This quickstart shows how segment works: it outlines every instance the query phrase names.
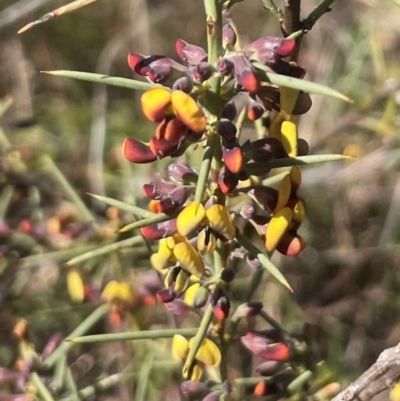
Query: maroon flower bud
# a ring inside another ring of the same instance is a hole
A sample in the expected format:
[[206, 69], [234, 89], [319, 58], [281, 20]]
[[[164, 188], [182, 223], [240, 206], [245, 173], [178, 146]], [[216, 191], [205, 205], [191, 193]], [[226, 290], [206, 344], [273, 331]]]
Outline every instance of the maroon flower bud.
[[237, 110], [235, 104], [232, 102], [228, 102], [223, 108], [221, 114], [221, 120], [223, 119], [227, 119], [231, 121], [232, 121], [236, 118], [237, 112]]
[[234, 63], [230, 60], [226, 58], [222, 58], [222, 59], [218, 61], [216, 68], [218, 73], [222, 76], [224, 77], [230, 75], [231, 75], [234, 70]]
[[265, 380], [261, 381], [255, 386], [254, 391], [254, 395], [257, 397], [264, 397], [272, 395], [278, 393], [278, 387], [272, 382], [268, 380]]
[[236, 174], [240, 172], [242, 169], [244, 161], [243, 155], [242, 151], [240, 147], [234, 147], [230, 149], [228, 149], [223, 146], [222, 149], [222, 157], [225, 165], [231, 172]]
[[176, 185], [167, 181], [163, 181], [159, 180], [160, 181], [153, 181], [148, 184], [144, 184], [143, 187], [143, 191], [146, 197], [153, 200], [157, 200], [162, 199], [167, 196], [170, 192], [176, 188]]
[[259, 365], [256, 369], [256, 371], [259, 375], [264, 376], [271, 376], [278, 372], [280, 370], [281, 366], [280, 362], [274, 361], [266, 361]]
[[180, 90], [186, 93], [190, 93], [193, 87], [192, 82], [190, 78], [186, 76], [185, 76], [178, 78], [174, 83], [172, 87], [173, 90]]
[[0, 238], [5, 238], [10, 234], [11, 230], [7, 222], [2, 219], [0, 219]]
[[187, 61], [190, 65], [195, 65], [203, 61], [207, 61], [208, 56], [205, 50], [198, 46], [190, 44], [180, 39], [176, 43], [176, 50], [179, 56], [183, 61]]
[[226, 296], [224, 296], [220, 298], [219, 299], [213, 308], [213, 312], [215, 316], [218, 320], [226, 320], [229, 315], [230, 309], [230, 303]]
[[[283, 147], [282, 143], [276, 138], [262, 138], [252, 142], [252, 148], [260, 151], [258, 153], [264, 152], [264, 162], [266, 157], [271, 154], [271, 158], [284, 158], [289, 157]], [[251, 154], [252, 157], [258, 154], [255, 152]], [[262, 162], [262, 160], [259, 161]]]
[[261, 118], [265, 111], [265, 109], [262, 105], [257, 102], [253, 101], [252, 100], [247, 109], [247, 117], [252, 121], [259, 120], [257, 119]]
[[217, 122], [216, 127], [218, 132], [221, 136], [222, 138], [230, 140], [236, 138], [237, 130], [237, 128], [235, 124], [231, 121], [225, 118], [222, 118]]
[[298, 96], [297, 100], [292, 113], [295, 115], [300, 115], [304, 114], [309, 111], [312, 105], [312, 101], [310, 96], [308, 93], [301, 91]]
[[287, 57], [293, 54], [295, 50], [296, 45], [296, 41], [293, 39], [286, 39], [278, 37], [270, 36], [265, 36], [258, 39], [245, 47], [244, 50], [253, 50], [257, 52], [266, 49], [271, 50], [278, 54], [281, 57]]
[[248, 180], [250, 176], [249, 172], [245, 169], [243, 169], [238, 173], [237, 177], [238, 176], [239, 181], [244, 181]]
[[143, 76], [147, 76], [148, 73], [151, 69], [150, 64], [151, 64], [157, 60], [161, 59], [165, 59], [165, 57], [161, 55], [152, 55], [150, 56], [137, 61], [134, 65], [134, 71], [138, 74]]
[[235, 274], [232, 268], [226, 267], [221, 272], [220, 277], [223, 281], [228, 283], [229, 282], [233, 281], [235, 277]]
[[169, 213], [173, 211], [182, 206], [193, 192], [195, 188], [191, 186], [182, 186], [174, 189], [166, 196], [161, 200], [157, 207], [159, 213]]
[[189, 380], [184, 382], [180, 385], [180, 389], [182, 393], [186, 395], [188, 397], [189, 401], [193, 401], [207, 394], [210, 390], [206, 383], [197, 381], [193, 381]]
[[236, 42], [237, 38], [236, 33], [230, 24], [228, 23], [223, 26], [223, 31], [222, 33], [223, 37], [223, 41], [224, 47], [228, 47], [228, 49], [232, 49]]
[[63, 340], [63, 337], [61, 333], [57, 333], [51, 336], [42, 353], [42, 358], [45, 359], [54, 351]]
[[203, 61], [196, 65], [193, 71], [193, 75], [195, 79], [201, 82], [203, 82], [210, 78], [214, 72], [214, 67], [213, 69], [212, 65], [207, 62]]
[[185, 165], [181, 164], [173, 163], [168, 166], [168, 173], [170, 177], [178, 181], [183, 181], [196, 182], [198, 178], [198, 175], [195, 170]]
[[238, 182], [238, 177], [227, 169], [224, 165], [220, 171], [219, 177], [218, 180], [218, 185], [222, 193], [226, 194], [232, 192], [235, 187], [237, 186]]
[[250, 62], [245, 56], [239, 55], [234, 55], [231, 59], [234, 64], [235, 76], [238, 83], [247, 91], [251, 93], [257, 92], [260, 85], [257, 76], [256, 76], [254, 68]]
[[195, 132], [190, 129], [185, 132], [185, 138], [191, 142], [197, 142], [201, 140], [203, 136], [203, 133], [201, 133]]
[[255, 59], [264, 65], [272, 68], [274, 66], [278, 63], [279, 59], [279, 57], [277, 53], [270, 49], [261, 49], [253, 54], [250, 59]]
[[255, 269], [261, 268], [262, 266], [262, 265], [258, 259], [254, 256], [252, 255], [248, 255], [248, 257], [246, 259], [247, 264], [252, 268]]
[[163, 289], [157, 292], [157, 296], [156, 294], [158, 300], [163, 303], [167, 303], [171, 302], [176, 298], [177, 294], [170, 288], [165, 288], [167, 289]]
[[176, 219], [172, 219], [167, 221], [152, 225], [141, 228], [141, 232], [144, 237], [148, 239], [157, 240], [171, 236], [177, 232], [176, 225]]
[[158, 83], [161, 84], [166, 83], [169, 79], [172, 73], [172, 68], [168, 65], [152, 65], [150, 69], [146, 74], [150, 81], [154, 83]]

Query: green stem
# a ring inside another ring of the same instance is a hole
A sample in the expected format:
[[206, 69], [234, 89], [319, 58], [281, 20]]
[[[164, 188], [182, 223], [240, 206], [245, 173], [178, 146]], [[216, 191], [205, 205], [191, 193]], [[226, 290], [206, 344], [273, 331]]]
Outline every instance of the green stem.
[[222, 56], [223, 51], [222, 44], [222, 2], [218, 0], [204, 0], [205, 12], [206, 12], [207, 34], [208, 56], [208, 62], [214, 66], [215, 66], [219, 57]]
[[200, 165], [198, 182], [196, 187], [194, 200], [197, 205], [201, 203], [207, 183], [212, 162], [214, 153], [214, 149], [215, 137], [208, 139], [203, 158], [201, 165]]
[[281, 23], [283, 22], [284, 16], [282, 12], [275, 4], [273, 0], [262, 0], [263, 4], [265, 9], [269, 10], [274, 17]]
[[14, 189], [12, 185], [9, 185], [5, 186], [0, 196], [0, 219], [4, 219], [9, 206], [11, 200], [14, 193]]
[[287, 388], [287, 392], [290, 394], [293, 394], [301, 392], [305, 385], [312, 377], [312, 372], [308, 370], [307, 370], [303, 372], [290, 383]]
[[266, 322], [274, 328], [283, 333], [285, 333], [286, 332], [279, 323], [263, 310], [261, 310], [259, 314]]
[[191, 374], [191, 370], [192, 370], [196, 355], [205, 336], [212, 320], [213, 314], [213, 309], [211, 303], [209, 303], [201, 321], [196, 333], [194, 341], [190, 348], [189, 353], [186, 360], [184, 365], [183, 372], [190, 378]]
[[36, 254], [21, 259], [22, 265], [24, 267], [28, 267], [34, 264], [38, 263], [43, 260], [52, 260], [59, 263], [62, 263], [76, 255], [80, 255], [87, 252], [98, 248], [98, 245], [84, 245], [78, 246], [74, 248], [69, 249], [65, 249], [57, 251], [38, 254]]
[[91, 258], [103, 255], [120, 249], [125, 247], [129, 247], [140, 244], [143, 240], [142, 236], [137, 236], [126, 239], [110, 244], [104, 246], [88, 252], [73, 258], [66, 262], [66, 265], [69, 266], [75, 265]]
[[[105, 316], [108, 311], [108, 305], [101, 305], [95, 310], [79, 325], [73, 330], [69, 336], [70, 338], [78, 337], [84, 335], [88, 331], [100, 320]], [[68, 353], [69, 350], [73, 347], [74, 343], [65, 341], [57, 347], [58, 348], [45, 359], [42, 365], [43, 369], [48, 369], [52, 368], [59, 359]]]
[[39, 375], [36, 372], [32, 372], [30, 376], [31, 381], [36, 388], [38, 394], [43, 401], [56, 401], [53, 397], [50, 392], [44, 384]]
[[75, 204], [81, 216], [84, 221], [91, 224], [92, 226], [97, 227], [96, 219], [86, 206], [82, 200], [71, 185], [63, 174], [58, 168], [55, 164], [53, 160], [47, 155], [43, 155], [40, 159], [40, 163], [42, 166], [43, 171], [47, 173], [54, 181], [58, 183], [64, 192], [67, 197]]
[[125, 341], [149, 339], [172, 338], [175, 334], [179, 334], [183, 336], [192, 336], [196, 334], [198, 330], [197, 328], [191, 328], [187, 329], [170, 329], [152, 330], [132, 332], [116, 333], [93, 335], [81, 337], [75, 337], [71, 335], [65, 340], [71, 343], [85, 343], [102, 342], [121, 341]]
[[336, 0], [322, 0], [307, 17], [306, 19], [302, 21], [302, 28], [305, 30], [311, 30], [320, 17], [331, 10], [330, 7], [334, 2]]
[[118, 230], [119, 233], [125, 232], [132, 231], [130, 230], [141, 228], [146, 226], [163, 222], [170, 220], [175, 216], [173, 215], [160, 214], [153, 217], [140, 220], [136, 221], [125, 226]]

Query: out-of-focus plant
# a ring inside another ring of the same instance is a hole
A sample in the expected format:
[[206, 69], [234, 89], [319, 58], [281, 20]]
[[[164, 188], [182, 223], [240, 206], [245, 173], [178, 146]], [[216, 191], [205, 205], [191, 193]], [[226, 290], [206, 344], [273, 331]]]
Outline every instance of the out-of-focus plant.
[[[302, 177], [300, 166], [343, 159], [343, 155], [308, 155], [308, 143], [299, 137], [298, 118], [312, 107], [311, 94], [326, 95], [349, 101], [347, 97], [333, 89], [304, 79], [306, 70], [297, 63], [302, 38], [334, 2], [323, 0], [305, 20], [300, 19], [300, 0], [287, 0], [283, 12], [270, 0], [263, 0], [264, 7], [277, 17], [284, 37], [264, 36], [247, 45], [242, 44], [229, 10], [239, 1], [205, 0], [207, 50], [178, 38], [176, 48], [180, 62], [164, 56], [128, 53], [128, 66], [139, 76], [146, 77], [148, 82], [74, 71], [48, 71], [47, 74], [142, 90], [141, 107], [145, 117], [156, 125], [147, 143], [128, 137], [123, 144], [123, 156], [134, 164], [152, 163], [162, 159], [176, 158], [158, 178], [144, 185], [143, 192], [148, 201], [148, 209], [99, 195], [93, 197], [110, 205], [109, 226], [123, 233], [140, 230], [140, 234], [114, 242], [109, 235], [103, 235], [107, 243], [67, 261], [67, 286], [72, 299], [77, 302], [88, 300], [101, 305], [72, 332], [66, 341], [53, 337], [41, 355], [35, 351], [23, 322], [15, 331], [21, 347], [21, 363], [17, 372], [4, 370], [4, 380], [11, 380], [22, 393], [9, 399], [73, 400], [86, 398], [132, 376], [138, 376], [139, 393], [143, 399], [145, 376], [128, 365], [124, 370], [83, 389], [77, 389], [65, 356], [74, 344], [107, 341], [172, 338], [172, 353], [182, 364], [183, 382], [179, 389], [190, 399], [242, 398], [248, 394], [322, 400], [329, 399], [338, 389], [322, 366], [313, 360], [306, 336], [289, 332], [264, 311], [262, 303], [252, 299], [266, 270], [291, 292], [290, 283], [271, 260], [274, 251], [290, 257], [298, 255], [307, 245], [299, 232], [305, 219], [307, 194], [299, 195]], [[82, 263], [123, 248], [140, 244], [144, 241], [151, 254], [149, 262], [163, 283], [165, 288], [134, 288], [122, 278], [109, 281], [104, 287], [85, 281]], [[139, 305], [154, 303], [153, 294], [175, 317], [179, 327], [147, 330], [134, 330]], [[230, 364], [230, 350], [237, 348], [239, 339], [246, 349], [264, 361], [257, 368], [255, 377], [239, 377]], [[235, 278], [246, 265], [252, 269], [252, 276], [239, 303], [231, 290], [240, 278]], [[85, 336], [92, 326], [106, 315], [115, 333]], [[116, 208], [136, 216], [134, 222], [120, 228]], [[90, 225], [98, 235], [101, 229], [84, 206], [76, 199]], [[264, 319], [271, 328], [265, 331], [254, 330], [252, 322], [255, 318]], [[244, 138], [242, 133], [246, 119], [254, 124], [254, 135]], [[163, 368], [165, 361], [153, 360], [143, 370]], [[67, 7], [67, 12], [91, 2], [79, 0]], [[54, 11], [27, 28], [61, 14]], [[198, 167], [192, 163], [198, 153], [203, 159]], [[197, 326], [193, 324], [193, 314], [201, 319]], [[152, 241], [158, 241], [156, 253], [152, 249]], [[248, 329], [246, 334], [238, 329], [245, 324]], [[270, 172], [279, 168], [278, 175]]]

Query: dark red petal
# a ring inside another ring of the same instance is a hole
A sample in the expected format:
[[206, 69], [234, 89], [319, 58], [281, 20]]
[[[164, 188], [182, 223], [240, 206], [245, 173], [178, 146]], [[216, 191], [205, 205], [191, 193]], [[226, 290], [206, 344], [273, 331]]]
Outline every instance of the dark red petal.
[[222, 147], [222, 155], [225, 166], [233, 173], [236, 174], [240, 172], [242, 170], [244, 161], [242, 151], [240, 147], [233, 147], [232, 149], [228, 149], [224, 147]]
[[157, 240], [171, 236], [177, 232], [176, 225], [176, 218], [168, 221], [148, 226], [141, 228], [142, 235], [148, 239]]
[[217, 123], [216, 127], [218, 132], [221, 136], [222, 137], [228, 140], [230, 140], [236, 138], [237, 130], [237, 128], [235, 124], [231, 121], [225, 118], [221, 118]]
[[218, 180], [218, 185], [222, 193], [226, 194], [232, 192], [232, 191], [237, 185], [239, 181], [237, 175], [236, 175], [231, 172], [224, 166], [220, 171], [219, 177]]
[[266, 349], [259, 353], [257, 354], [259, 355], [263, 358], [267, 360], [280, 362], [284, 362], [288, 360], [290, 358], [291, 354], [289, 347], [286, 344], [282, 343], [275, 343], [273, 344], [269, 344], [266, 348]]
[[251, 93], [256, 92], [260, 86], [259, 81], [256, 75], [253, 67], [249, 60], [245, 57], [240, 55], [232, 56], [232, 60], [234, 64], [235, 72], [235, 76], [238, 83], [247, 91]]
[[151, 69], [150, 64], [159, 59], [161, 59], [165, 58], [164, 56], [160, 55], [152, 55], [137, 62], [134, 67], [134, 71], [140, 75], [145, 76], [146, 76]]
[[252, 121], [254, 121], [258, 119], [262, 116], [265, 111], [265, 109], [262, 105], [257, 102], [252, 101], [248, 107], [247, 110], [247, 114], [248, 118]]
[[157, 208], [159, 213], [169, 213], [175, 210], [183, 205], [189, 197], [194, 191], [195, 187], [191, 186], [181, 186], [174, 189], [158, 203]]
[[206, 61], [207, 61], [208, 56], [205, 50], [202, 48], [198, 46], [190, 44], [187, 44], [182, 50], [183, 53], [185, 57], [185, 61], [192, 65], [196, 65], [201, 62]]
[[178, 39], [176, 42], [176, 51], [179, 57], [184, 61], [186, 61], [186, 57], [183, 51], [183, 50], [188, 44], [188, 43], [181, 39]]
[[168, 172], [169, 176], [178, 181], [196, 181], [198, 177], [198, 174], [191, 168], [185, 165], [181, 164], [173, 163], [168, 166]]
[[134, 52], [130, 52], [128, 55], [128, 59], [127, 57], [129, 67], [134, 71], [137, 64], [139, 62], [145, 59], [145, 57], [140, 54]]
[[176, 142], [172, 142], [165, 139], [158, 139], [154, 137], [150, 139], [149, 147], [154, 154], [160, 158], [168, 156], [170, 156], [178, 149], [180, 142], [180, 141]]
[[137, 140], [132, 138], [126, 138], [123, 144], [123, 154], [126, 159], [134, 163], [140, 164], [149, 163], [157, 160], [157, 155], [152, 151], [148, 145]]
[[169, 195], [170, 192], [176, 188], [176, 185], [172, 183], [165, 181], [154, 181], [148, 184], [144, 184], [143, 189], [145, 196], [150, 199], [155, 200], [159, 200], [164, 198]]

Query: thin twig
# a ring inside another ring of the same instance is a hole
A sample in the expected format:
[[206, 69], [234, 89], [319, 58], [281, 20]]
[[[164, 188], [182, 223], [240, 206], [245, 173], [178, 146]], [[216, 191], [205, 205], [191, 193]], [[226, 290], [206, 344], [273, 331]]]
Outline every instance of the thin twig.
[[331, 401], [350, 401], [354, 400], [361, 401], [366, 401], [371, 399], [378, 394], [393, 387], [400, 378], [400, 343], [394, 347], [387, 349], [381, 353], [376, 362], [365, 372], [349, 386], [335, 397]]
[[306, 19], [302, 21], [302, 26], [304, 30], [311, 30], [314, 25], [318, 20], [321, 16], [330, 11], [331, 11], [330, 7], [334, 2], [336, 0], [322, 0], [314, 10], [310, 13]]
[[282, 12], [275, 4], [273, 0], [262, 0], [263, 4], [265, 9], [269, 10], [274, 17], [281, 23], [283, 22], [284, 16]]

